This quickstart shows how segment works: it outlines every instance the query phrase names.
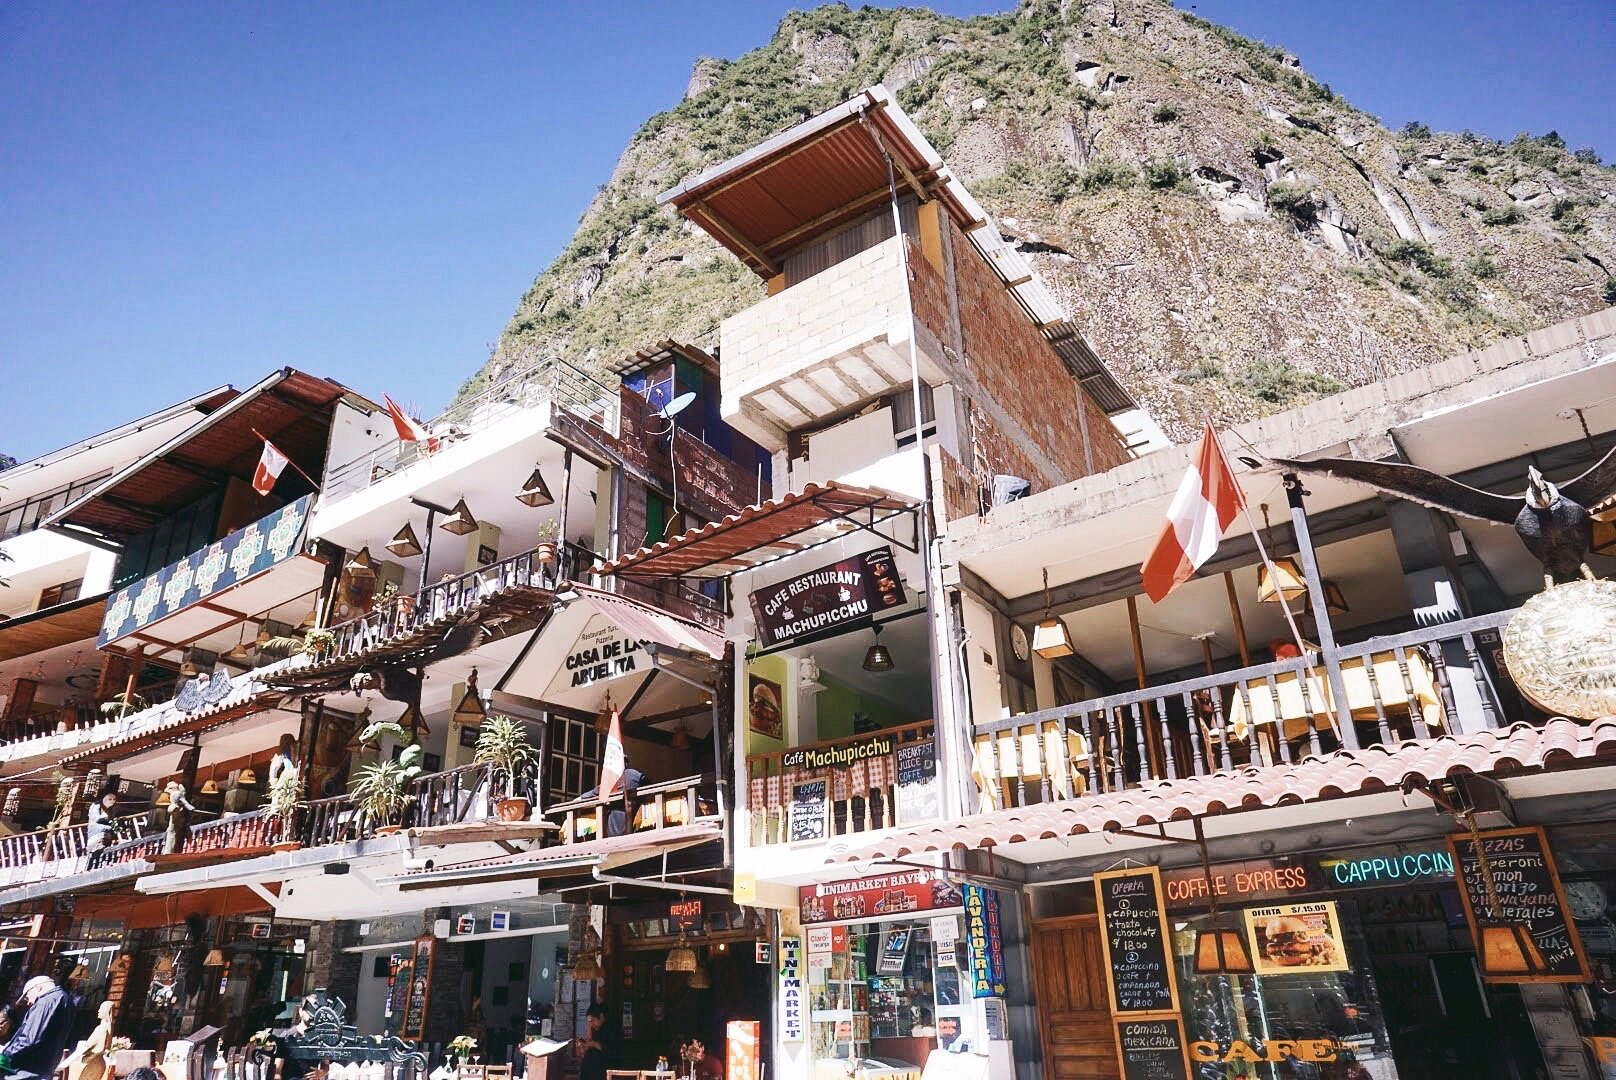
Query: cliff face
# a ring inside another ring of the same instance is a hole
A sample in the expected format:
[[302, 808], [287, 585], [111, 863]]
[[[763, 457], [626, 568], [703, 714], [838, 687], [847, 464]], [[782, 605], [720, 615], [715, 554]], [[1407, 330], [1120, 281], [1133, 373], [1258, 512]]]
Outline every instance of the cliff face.
[[699, 60], [682, 104], [651, 119], [632, 140], [567, 247], [522, 298], [488, 365], [462, 388], [463, 393], [532, 358], [553, 353], [604, 365], [662, 337], [712, 344], [720, 319], [762, 296], [761, 284], [712, 242], [654, 204], [658, 192], [873, 83], [884, 82], [1053, 288], [1098, 352], [1174, 438], [1188, 438], [1206, 413], [1229, 422], [1418, 366], [1474, 346], [1616, 303], [1616, 172], [1550, 134], [1503, 142], [1412, 127], [1393, 133], [1306, 74], [1295, 58], [1152, 0], [1028, 1], [1014, 12], [962, 21], [918, 9], [850, 11], [840, 4], [786, 17], [770, 43], [734, 61]]

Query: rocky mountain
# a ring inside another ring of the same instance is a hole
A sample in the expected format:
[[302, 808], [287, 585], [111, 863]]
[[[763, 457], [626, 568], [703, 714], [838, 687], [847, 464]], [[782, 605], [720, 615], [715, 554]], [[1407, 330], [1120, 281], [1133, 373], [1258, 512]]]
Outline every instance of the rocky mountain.
[[533, 357], [559, 353], [582, 363], [605, 364], [666, 336], [712, 343], [720, 319], [763, 295], [760, 284], [716, 244], [656, 205], [655, 196], [679, 180], [879, 81], [886, 84], [1055, 291], [1103, 358], [1174, 438], [1187, 438], [1206, 413], [1228, 422], [1435, 361], [1452, 353], [1616, 303], [1616, 171], [1550, 133], [1507, 141], [1431, 131], [1418, 123], [1392, 132], [1307, 74], [1297, 58], [1154, 0], [1025, 0], [1015, 11], [962, 21], [919, 9], [853, 11], [839, 4], [787, 16], [769, 43], [733, 61], [699, 60], [683, 103], [645, 123], [588, 209], [572, 241], [523, 296], [488, 365], [461, 389], [464, 394]]

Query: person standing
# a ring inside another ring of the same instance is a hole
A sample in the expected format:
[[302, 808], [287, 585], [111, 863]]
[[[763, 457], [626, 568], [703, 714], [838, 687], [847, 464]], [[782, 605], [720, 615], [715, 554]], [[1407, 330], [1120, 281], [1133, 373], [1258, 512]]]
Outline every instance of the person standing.
[[0, 1074], [8, 1080], [50, 1080], [60, 1064], [70, 1041], [74, 1010], [67, 994], [50, 976], [39, 975], [25, 983], [20, 1002], [25, 1012], [15, 1032], [0, 1053]]
[[586, 1036], [577, 1042], [581, 1055], [579, 1066], [579, 1080], [605, 1080], [608, 1067], [608, 1045], [611, 1040], [605, 1032], [607, 1012], [603, 1004], [597, 1003], [590, 1006], [586, 1015]]

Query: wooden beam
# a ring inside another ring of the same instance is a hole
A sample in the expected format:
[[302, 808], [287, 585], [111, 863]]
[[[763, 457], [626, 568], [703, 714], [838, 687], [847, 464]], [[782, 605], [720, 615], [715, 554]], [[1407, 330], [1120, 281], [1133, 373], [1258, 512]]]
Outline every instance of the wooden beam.
[[1236, 634], [1238, 649], [1241, 660], [1242, 667], [1251, 667], [1251, 657], [1242, 613], [1232, 572], [1226, 569], [1223, 573], [1228, 600]]
[[675, 721], [710, 712], [712, 706], [706, 703], [692, 705], [622, 721], [624, 729], [635, 729]]
[[778, 264], [740, 234], [738, 230], [702, 200], [698, 200], [693, 203], [693, 208], [702, 214], [713, 228], [752, 259], [771, 276], [781, 272]]

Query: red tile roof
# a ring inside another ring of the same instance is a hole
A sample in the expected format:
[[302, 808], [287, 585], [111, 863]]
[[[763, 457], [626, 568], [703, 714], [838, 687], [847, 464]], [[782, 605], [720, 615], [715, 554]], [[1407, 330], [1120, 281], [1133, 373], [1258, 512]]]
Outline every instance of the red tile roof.
[[830, 862], [858, 862], [960, 848], [984, 848], [1252, 810], [1390, 791], [1464, 773], [1485, 773], [1500, 777], [1616, 762], [1616, 717], [1607, 717], [1586, 724], [1562, 718], [1550, 719], [1541, 728], [1522, 723], [1511, 727], [1334, 753], [1287, 766], [1242, 768], [1197, 778], [1153, 782], [1130, 790], [1001, 810], [918, 827], [836, 856]]

